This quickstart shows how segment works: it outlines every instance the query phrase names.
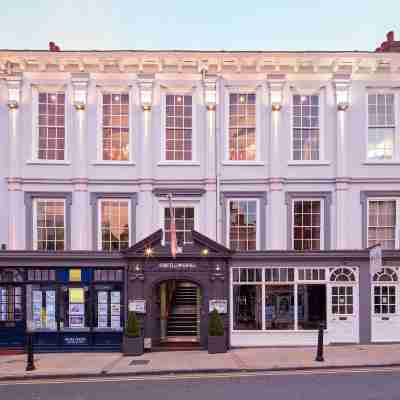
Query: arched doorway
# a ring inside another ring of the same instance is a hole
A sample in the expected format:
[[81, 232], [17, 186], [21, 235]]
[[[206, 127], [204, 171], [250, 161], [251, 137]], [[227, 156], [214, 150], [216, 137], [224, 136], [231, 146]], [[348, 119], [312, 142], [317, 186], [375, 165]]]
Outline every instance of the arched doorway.
[[157, 310], [157, 324], [156, 328], [158, 331], [156, 336], [160, 339], [158, 345], [165, 348], [171, 348], [182, 347], [186, 348], [199, 346], [201, 333], [201, 316], [202, 294], [201, 287], [196, 283], [188, 280], [170, 279], [159, 283], [154, 287]]

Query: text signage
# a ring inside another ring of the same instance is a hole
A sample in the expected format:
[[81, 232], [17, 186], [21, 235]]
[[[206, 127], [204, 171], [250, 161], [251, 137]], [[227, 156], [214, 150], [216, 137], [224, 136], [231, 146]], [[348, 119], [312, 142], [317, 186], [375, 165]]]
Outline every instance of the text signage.
[[227, 300], [221, 299], [214, 299], [209, 301], [209, 312], [211, 312], [215, 310], [220, 314], [225, 314], [227, 313], [227, 309], [228, 303], [227, 305]]
[[172, 262], [170, 263], [160, 263], [159, 266], [160, 269], [178, 270], [185, 269], [194, 269], [196, 268], [196, 264], [192, 263], [176, 263]]
[[145, 314], [146, 312], [146, 300], [134, 300], [129, 302], [129, 311], [133, 311], [133, 312], [141, 314]]
[[81, 345], [88, 345], [88, 337], [84, 336], [65, 336], [64, 335], [63, 340], [64, 345], [72, 346]]

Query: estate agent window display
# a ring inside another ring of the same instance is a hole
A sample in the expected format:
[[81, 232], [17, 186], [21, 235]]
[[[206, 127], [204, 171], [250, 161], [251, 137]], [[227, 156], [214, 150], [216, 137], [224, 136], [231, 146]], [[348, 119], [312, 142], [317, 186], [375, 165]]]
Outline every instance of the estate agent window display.
[[[303, 268], [299, 269], [283, 267], [266, 267], [261, 268], [232, 268], [233, 319], [233, 331], [290, 330], [316, 330], [321, 322], [326, 325], [327, 299], [326, 294], [327, 271], [323, 268]], [[264, 309], [264, 322], [263, 314]]]
[[123, 326], [123, 275], [122, 270], [112, 270], [96, 269], [92, 271], [86, 268], [73, 268], [62, 271], [48, 270], [29, 270], [28, 275], [27, 298], [28, 324], [34, 332], [66, 332], [70, 331], [81, 332], [88, 332], [93, 329], [98, 330], [121, 331]]

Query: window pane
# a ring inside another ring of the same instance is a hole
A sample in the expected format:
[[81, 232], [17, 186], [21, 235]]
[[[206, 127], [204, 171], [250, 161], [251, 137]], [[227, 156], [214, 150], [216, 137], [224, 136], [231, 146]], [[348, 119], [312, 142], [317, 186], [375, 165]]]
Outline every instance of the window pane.
[[[194, 228], [194, 221], [195, 215], [194, 207], [175, 207], [173, 208], [175, 215], [175, 223], [178, 246], [180, 247], [185, 244], [192, 243], [192, 231]], [[164, 212], [164, 233], [165, 235], [164, 240], [166, 243], [170, 243], [171, 226], [170, 209], [165, 207]]]
[[369, 211], [368, 220], [369, 223], [368, 228], [368, 246], [380, 243], [384, 249], [391, 249], [395, 248], [396, 211], [396, 201], [392, 200], [382, 201], [369, 200], [368, 205], [368, 213]]
[[233, 309], [234, 315], [234, 330], [262, 330], [262, 316], [261, 309], [262, 305], [261, 292], [261, 285], [235, 285], [233, 289], [233, 297], [234, 305]]
[[294, 329], [294, 285], [275, 285], [273, 286], [266, 286], [266, 300], [265, 298], [266, 306], [265, 314], [266, 322], [266, 329], [275, 330], [283, 330]]
[[310, 329], [318, 329], [321, 322], [326, 326], [326, 285], [298, 285], [298, 325], [299, 329], [309, 330]]

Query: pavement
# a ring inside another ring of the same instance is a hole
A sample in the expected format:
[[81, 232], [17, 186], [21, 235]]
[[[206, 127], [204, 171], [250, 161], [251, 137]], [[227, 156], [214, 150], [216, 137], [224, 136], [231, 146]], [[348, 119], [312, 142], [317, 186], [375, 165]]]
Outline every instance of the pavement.
[[6, 355], [0, 356], [0, 381], [39, 378], [63, 378], [113, 376], [137, 376], [194, 373], [245, 372], [268, 371], [274, 371], [339, 368], [400, 366], [400, 344], [382, 344], [378, 345], [364, 345], [324, 346], [324, 362], [315, 362], [316, 349], [312, 347], [235, 348], [224, 354], [210, 355], [205, 350], [148, 352], [138, 357], [126, 357], [119, 353], [77, 353], [35, 354], [35, 371], [26, 372], [26, 355]]

